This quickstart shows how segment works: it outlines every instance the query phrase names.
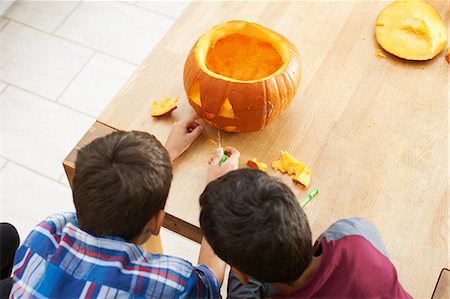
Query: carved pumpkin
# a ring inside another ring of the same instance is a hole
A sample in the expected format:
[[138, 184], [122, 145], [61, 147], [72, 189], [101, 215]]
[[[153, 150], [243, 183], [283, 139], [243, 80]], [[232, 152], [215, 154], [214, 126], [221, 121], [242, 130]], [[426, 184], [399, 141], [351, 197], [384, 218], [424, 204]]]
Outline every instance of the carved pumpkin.
[[198, 115], [202, 117], [206, 123], [228, 132], [248, 132], [260, 130], [276, 118], [287, 108], [294, 97], [300, 82], [301, 74], [300, 60], [296, 47], [280, 34], [254, 23], [242, 21], [230, 21], [214, 27], [202, 36], [196, 43], [189, 54], [184, 67], [184, 87], [191, 105]]

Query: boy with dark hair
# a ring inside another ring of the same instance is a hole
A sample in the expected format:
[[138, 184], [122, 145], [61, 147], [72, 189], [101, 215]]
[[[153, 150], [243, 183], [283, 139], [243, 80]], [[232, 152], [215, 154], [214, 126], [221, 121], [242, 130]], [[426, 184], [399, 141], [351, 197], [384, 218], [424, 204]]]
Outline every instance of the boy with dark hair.
[[200, 197], [201, 212], [200, 224], [205, 237], [217, 255], [231, 267], [228, 285], [228, 296], [232, 298], [254, 298], [272, 296], [294, 298], [365, 298], [369, 297], [386, 298], [412, 298], [398, 282], [396, 270], [388, 258], [381, 238], [375, 227], [360, 218], [354, 218], [339, 220], [320, 236], [313, 247], [310, 228], [305, 214], [293, 192], [283, 183], [261, 171], [250, 169], [241, 169], [226, 173], [220, 169], [219, 156], [215, 156], [212, 160], [210, 168], [210, 182]]
[[55, 298], [126, 297], [152, 298], [205, 297], [219, 297], [225, 264], [217, 257], [206, 242], [202, 243], [198, 266], [194, 267], [188, 262], [179, 258], [145, 252], [139, 247], [153, 235], [158, 235], [164, 218], [164, 208], [172, 178], [171, 162], [184, 152], [204, 129], [195, 121], [197, 115], [174, 125], [164, 147], [153, 135], [141, 132], [116, 132], [95, 140], [80, 150], [77, 157], [73, 183], [73, 197], [77, 213], [67, 213], [50, 217], [36, 227], [17, 251], [13, 273], [14, 284], [11, 293], [11, 298], [37, 298], [50, 297]]

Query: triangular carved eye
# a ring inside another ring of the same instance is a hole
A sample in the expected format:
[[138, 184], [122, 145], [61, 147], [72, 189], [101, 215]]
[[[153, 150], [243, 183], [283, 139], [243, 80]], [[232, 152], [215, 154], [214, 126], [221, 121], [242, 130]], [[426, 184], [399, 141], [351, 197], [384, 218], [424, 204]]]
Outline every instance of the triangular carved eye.
[[189, 99], [193, 102], [200, 107], [202, 107], [200, 95], [200, 90], [199, 81], [196, 81], [192, 86], [190, 90], [189, 91]]
[[229, 118], [234, 119], [235, 117], [234, 111], [232, 106], [228, 98], [225, 98], [225, 100], [222, 105], [218, 113], [218, 115], [223, 117], [225, 118]]

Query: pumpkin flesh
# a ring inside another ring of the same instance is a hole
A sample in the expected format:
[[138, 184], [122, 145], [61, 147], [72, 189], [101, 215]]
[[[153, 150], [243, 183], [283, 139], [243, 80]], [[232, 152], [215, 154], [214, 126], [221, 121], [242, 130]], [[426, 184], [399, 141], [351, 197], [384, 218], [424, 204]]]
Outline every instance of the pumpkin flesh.
[[281, 57], [274, 47], [268, 42], [260, 39], [254, 38], [240, 34], [234, 34], [221, 38], [208, 52], [206, 59], [206, 67], [213, 72], [234, 79], [247, 81], [256, 80], [266, 77], [277, 71], [283, 64]]
[[445, 47], [447, 40], [447, 34], [445, 26], [438, 12], [430, 5], [419, 0], [398, 0], [388, 6], [381, 12], [376, 21], [376, 39], [383, 49], [396, 56], [409, 60], [426, 60], [431, 59], [441, 52]]
[[180, 97], [171, 98], [165, 98], [159, 102], [153, 101], [151, 107], [151, 116], [155, 117], [159, 116], [163, 116], [168, 114], [170, 113], [177, 108], [177, 102], [179, 98]]

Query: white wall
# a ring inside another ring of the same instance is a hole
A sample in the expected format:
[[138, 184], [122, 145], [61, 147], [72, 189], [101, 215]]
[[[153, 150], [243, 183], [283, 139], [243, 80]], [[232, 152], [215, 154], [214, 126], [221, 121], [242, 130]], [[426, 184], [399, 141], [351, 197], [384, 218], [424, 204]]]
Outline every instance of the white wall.
[[0, 16], [3, 16], [9, 7], [13, 4], [15, 0], [0, 0]]

